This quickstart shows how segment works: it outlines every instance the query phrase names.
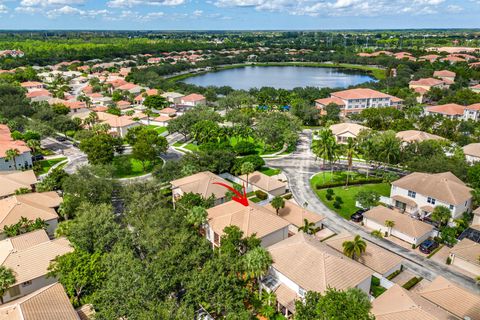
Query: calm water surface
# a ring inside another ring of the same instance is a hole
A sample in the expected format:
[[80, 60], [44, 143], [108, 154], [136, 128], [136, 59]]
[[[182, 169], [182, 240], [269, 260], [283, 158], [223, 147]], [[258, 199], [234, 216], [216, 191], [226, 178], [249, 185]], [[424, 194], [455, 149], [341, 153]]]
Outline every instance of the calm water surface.
[[259, 88], [265, 86], [277, 88], [290, 89], [297, 87], [305, 87], [310, 86], [319, 87], [344, 88], [352, 85], [356, 85], [370, 81], [376, 81], [373, 77], [362, 73], [335, 68], [302, 67], [288, 66], [270, 66], [266, 67], [252, 66], [237, 68], [208, 73], [188, 78], [184, 82], [201, 86], [229, 86], [235, 89], [243, 89], [247, 90], [255, 87]]

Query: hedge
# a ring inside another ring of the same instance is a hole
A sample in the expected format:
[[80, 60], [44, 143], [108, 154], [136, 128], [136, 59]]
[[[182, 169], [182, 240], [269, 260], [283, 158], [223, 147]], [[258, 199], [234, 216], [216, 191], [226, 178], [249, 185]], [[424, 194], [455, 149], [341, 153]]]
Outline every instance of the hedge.
[[264, 192], [260, 190], [256, 190], [255, 193], [256, 197], [260, 199], [261, 200], [266, 200], [268, 197], [268, 195]]
[[421, 277], [413, 277], [413, 278], [406, 282], [402, 287], [406, 289], [406, 290], [410, 290], [413, 287], [418, 283], [424, 279]]
[[[383, 182], [383, 178], [370, 178], [366, 179], [365, 177], [365, 179], [350, 181], [349, 184], [350, 186], [355, 185], [361, 185], [366, 184], [379, 183]], [[345, 186], [345, 182], [344, 182], [338, 181], [340, 182], [335, 182], [320, 184], [316, 184], [315, 188], [318, 190], [328, 188], [332, 188], [336, 187]]]

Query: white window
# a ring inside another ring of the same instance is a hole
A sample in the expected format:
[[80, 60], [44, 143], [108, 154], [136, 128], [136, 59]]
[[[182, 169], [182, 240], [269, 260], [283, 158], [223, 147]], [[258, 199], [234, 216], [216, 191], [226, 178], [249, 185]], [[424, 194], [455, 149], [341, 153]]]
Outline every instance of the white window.
[[453, 210], [454, 209], [454, 205], [449, 205], [450, 210]]
[[299, 287], [299, 295], [303, 298], [305, 297], [306, 293], [306, 291], [302, 288]]
[[22, 283], [22, 287], [26, 287], [31, 285], [32, 283], [32, 281], [30, 280]]
[[412, 198], [415, 198], [416, 196], [416, 192], [408, 190], [408, 196]]
[[427, 198], [427, 202], [433, 205], [435, 205], [436, 201], [436, 199], [429, 197]]

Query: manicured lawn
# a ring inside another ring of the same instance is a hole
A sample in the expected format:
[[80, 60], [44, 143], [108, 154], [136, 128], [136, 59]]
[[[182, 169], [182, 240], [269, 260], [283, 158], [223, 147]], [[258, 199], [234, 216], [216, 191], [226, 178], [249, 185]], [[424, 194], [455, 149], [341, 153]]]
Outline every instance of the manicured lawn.
[[46, 160], [37, 161], [36, 163], [40, 165], [40, 169], [35, 172], [40, 175], [48, 172], [52, 166], [67, 159], [66, 157], [60, 157], [62, 158], [58, 158]]
[[148, 125], [145, 127], [151, 128], [157, 131], [159, 135], [160, 134], [161, 134], [167, 131], [167, 127], [158, 126], [152, 125]]
[[278, 174], [282, 171], [280, 169], [276, 169], [267, 167], [263, 167], [258, 170], [259, 171], [263, 173], [268, 176], [273, 176]]
[[181, 142], [176, 142], [172, 145], [175, 147], [180, 147], [184, 144]]
[[[121, 155], [115, 157], [112, 163], [114, 169], [113, 176], [116, 178], [126, 178], [139, 176], [144, 175], [152, 171], [154, 166], [151, 162], [146, 162], [145, 171], [143, 169], [142, 164], [139, 160], [135, 159], [130, 155]], [[164, 160], [158, 159], [157, 164]]]
[[336, 212], [340, 215], [346, 219], [350, 219], [351, 215], [358, 210], [355, 205], [355, 197], [358, 192], [362, 190], [374, 191], [378, 192], [381, 196], [389, 196], [390, 192], [390, 184], [386, 183], [368, 184], [362, 185], [350, 186], [346, 189], [345, 187], [336, 187], [331, 189], [334, 191], [334, 197], [338, 196], [342, 198], [343, 203], [339, 209], [334, 208], [333, 204], [335, 200], [329, 201], [326, 199], [326, 195], [327, 189], [315, 190], [313, 182], [311, 185], [317, 195], [320, 199], [327, 207]]
[[[327, 183], [338, 182], [346, 182], [347, 172], [345, 171], [334, 171], [333, 174], [329, 171], [325, 171], [319, 173], [312, 178], [312, 184], [315, 185]], [[357, 173], [358, 172], [350, 172], [349, 177], [349, 181], [353, 181], [359, 178], [364, 177], [365, 177], [365, 175]]]
[[188, 143], [188, 144], [184, 146], [184, 148], [193, 152], [194, 151], [198, 151], [199, 149], [197, 145], [192, 143]]
[[256, 140], [252, 137], [249, 137], [246, 139], [238, 137], [231, 137], [230, 140], [230, 144], [234, 147], [238, 142], [243, 141], [247, 141], [255, 144], [256, 146], [255, 151], [260, 155], [266, 155], [274, 153], [280, 150], [281, 149], [275, 150], [267, 150], [269, 149], [264, 150], [264, 143], [260, 141]]

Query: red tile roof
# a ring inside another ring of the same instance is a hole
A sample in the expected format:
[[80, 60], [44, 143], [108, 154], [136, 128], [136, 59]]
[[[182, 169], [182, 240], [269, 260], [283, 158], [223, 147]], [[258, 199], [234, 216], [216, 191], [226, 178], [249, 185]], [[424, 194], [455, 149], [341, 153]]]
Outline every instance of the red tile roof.
[[463, 115], [464, 111], [466, 107], [456, 104], [453, 103], [449, 104], [442, 105], [427, 107], [426, 110], [427, 112], [436, 113], [447, 115]]
[[332, 93], [332, 97], [337, 97], [344, 100], [357, 99], [379, 98], [386, 98], [391, 97], [390, 95], [374, 90], [366, 88], [358, 88], [356, 89], [352, 89], [340, 91]]

